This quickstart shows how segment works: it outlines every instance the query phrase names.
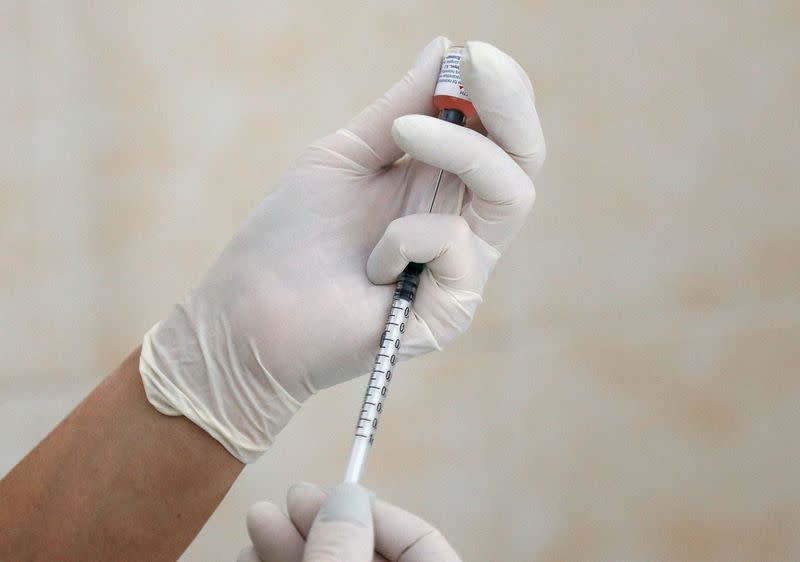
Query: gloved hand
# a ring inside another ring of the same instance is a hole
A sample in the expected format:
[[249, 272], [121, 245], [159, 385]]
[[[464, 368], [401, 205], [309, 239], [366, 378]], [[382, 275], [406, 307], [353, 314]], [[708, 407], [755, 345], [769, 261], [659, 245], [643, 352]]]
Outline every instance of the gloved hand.
[[[241, 461], [252, 462], [263, 452], [303, 401], [319, 390], [370, 371], [398, 275], [409, 261], [427, 263], [406, 329], [400, 360], [441, 348], [468, 329], [487, 279], [503, 249], [517, 233], [534, 203], [533, 179], [544, 160], [545, 148], [530, 81], [518, 64], [490, 44], [467, 42], [461, 76], [489, 136], [433, 118], [432, 93], [448, 40], [437, 37], [423, 51], [407, 75], [345, 127], [309, 146], [247, 220], [202, 280], [173, 310], [144, 336], [140, 369], [149, 401], [163, 414], [186, 416], [213, 436]], [[446, 174], [432, 214], [427, 214], [438, 167], [457, 175]]]
[[262, 502], [251, 506], [247, 518], [248, 533], [253, 544], [240, 552], [237, 562], [254, 562], [345, 561], [349, 562], [396, 561], [410, 562], [419, 561], [456, 562], [461, 560], [442, 535], [428, 523], [414, 515], [379, 499], [375, 499], [370, 510], [370, 499], [366, 489], [354, 484], [339, 484], [327, 497], [323, 490], [311, 484], [300, 484], [291, 487], [287, 495], [288, 519], [274, 503]]

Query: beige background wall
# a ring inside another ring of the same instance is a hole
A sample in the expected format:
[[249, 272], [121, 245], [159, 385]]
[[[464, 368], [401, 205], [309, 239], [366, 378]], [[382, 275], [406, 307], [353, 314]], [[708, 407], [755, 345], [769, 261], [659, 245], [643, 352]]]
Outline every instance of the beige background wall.
[[[303, 145], [340, 125], [404, 72], [417, 50], [435, 34], [492, 41], [515, 56], [534, 78], [549, 151], [533, 221], [499, 267], [472, 331], [449, 351], [409, 363], [395, 385], [367, 480], [372, 489], [436, 523], [467, 560], [604, 561], [655, 560], [764, 561], [800, 559], [800, 246], [798, 160], [800, 121], [800, 9], [795, 1], [454, 2], [217, 2], [0, 0], [0, 474], [5, 472], [126, 354], [204, 269], [271, 183]], [[266, 456], [247, 471], [182, 560], [232, 560], [246, 540], [243, 519], [247, 505], [263, 497], [280, 501], [292, 481], [332, 482], [341, 477], [363, 379], [313, 398]]]

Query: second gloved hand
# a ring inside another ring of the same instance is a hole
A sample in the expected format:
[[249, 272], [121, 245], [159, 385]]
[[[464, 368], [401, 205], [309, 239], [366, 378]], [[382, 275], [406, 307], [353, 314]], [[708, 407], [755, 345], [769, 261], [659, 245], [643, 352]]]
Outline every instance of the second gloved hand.
[[288, 519], [275, 504], [264, 502], [253, 505], [248, 512], [247, 525], [252, 545], [242, 550], [236, 562], [297, 562], [326, 561], [359, 562], [415, 561], [458, 562], [459, 558], [447, 541], [434, 527], [418, 517], [378, 498], [371, 503], [367, 490], [355, 484], [340, 484], [328, 494], [314, 484], [299, 484], [291, 487], [287, 495]]
[[[534, 104], [531, 83], [516, 61], [486, 43], [466, 43], [461, 75], [488, 136], [435, 119], [431, 100], [442, 57], [450, 42], [439, 37], [429, 44], [403, 79], [344, 128], [308, 147], [253, 213], [198, 285], [144, 338], [139, 366], [149, 401], [164, 414], [186, 416], [209, 433], [243, 462], [251, 462], [263, 453], [300, 404], [318, 390], [370, 371], [397, 277], [409, 261], [426, 263], [400, 352], [400, 360], [442, 347], [467, 330], [481, 298], [485, 283], [503, 249], [519, 231], [534, 202], [533, 178], [544, 160], [544, 142]], [[438, 167], [448, 170], [432, 214], [427, 214]]]

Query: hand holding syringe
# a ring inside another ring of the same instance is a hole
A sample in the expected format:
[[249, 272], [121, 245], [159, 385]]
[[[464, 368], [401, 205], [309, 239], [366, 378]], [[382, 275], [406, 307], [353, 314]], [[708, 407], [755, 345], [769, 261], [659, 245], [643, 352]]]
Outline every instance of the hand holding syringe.
[[[427, 46], [406, 76], [341, 129], [311, 144], [271, 190], [202, 280], [143, 340], [141, 370], [149, 400], [164, 414], [183, 415], [208, 432], [240, 460], [248, 463], [259, 457], [301, 404], [315, 392], [372, 370], [378, 342], [397, 281], [410, 262], [424, 264], [413, 308], [403, 307], [402, 348], [388, 355], [398, 361], [444, 347], [467, 329], [480, 302], [484, 285], [503, 248], [518, 232], [533, 204], [532, 178], [544, 158], [544, 146], [529, 79], [511, 58], [486, 43], [470, 42], [464, 48], [460, 74], [487, 135], [432, 116], [431, 95], [450, 41], [439, 37]], [[413, 265], [404, 277], [402, 294], [417, 284]], [[439, 171], [444, 170], [433, 210], [429, 214]], [[398, 345], [390, 330], [381, 344]], [[463, 111], [459, 106], [439, 105], [445, 109]]]

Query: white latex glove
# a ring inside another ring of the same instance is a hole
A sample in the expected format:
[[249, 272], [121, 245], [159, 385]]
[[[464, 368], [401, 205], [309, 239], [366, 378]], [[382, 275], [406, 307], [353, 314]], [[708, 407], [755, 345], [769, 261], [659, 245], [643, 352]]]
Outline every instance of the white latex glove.
[[[534, 202], [533, 178], [543, 162], [545, 150], [530, 80], [512, 59], [487, 43], [467, 42], [461, 76], [489, 136], [433, 118], [432, 94], [448, 39], [436, 38], [422, 51], [412, 69], [391, 89], [344, 128], [316, 142], [306, 149], [246, 222], [196, 288], [144, 336], [140, 369], [149, 401], [163, 414], [186, 416], [213, 436], [241, 461], [251, 462], [263, 453], [300, 404], [317, 391], [370, 371], [398, 275], [409, 261], [427, 263], [407, 327], [399, 360], [442, 348], [467, 329], [479, 303], [487, 279], [503, 249], [519, 231]], [[456, 175], [446, 174], [433, 214], [427, 214], [437, 171], [440, 167]]]
[[414, 562], [419, 561], [456, 562], [461, 560], [444, 537], [431, 525], [414, 515], [379, 499], [373, 500], [370, 511], [370, 497], [365, 489], [355, 484], [340, 484], [328, 494], [314, 484], [299, 484], [290, 488], [287, 497], [288, 519], [277, 506], [268, 502], [257, 503], [250, 508], [247, 518], [247, 526], [252, 545], [242, 550], [236, 562], [285, 562], [314, 561], [379, 562], [391, 561]]

